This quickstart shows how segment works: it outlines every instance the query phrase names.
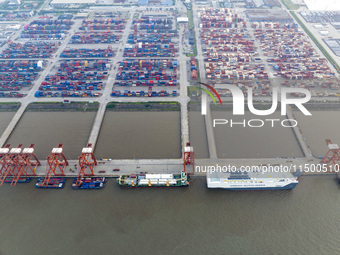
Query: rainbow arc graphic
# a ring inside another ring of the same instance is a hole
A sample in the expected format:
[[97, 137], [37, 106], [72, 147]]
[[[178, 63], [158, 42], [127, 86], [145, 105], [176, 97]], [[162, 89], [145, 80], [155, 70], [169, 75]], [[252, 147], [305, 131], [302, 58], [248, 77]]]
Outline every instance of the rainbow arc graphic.
[[196, 87], [199, 89], [207, 93], [202, 93], [201, 108], [201, 113], [202, 115], [206, 115], [207, 111], [207, 96], [205, 95], [209, 95], [212, 99], [215, 105], [217, 105], [217, 103], [212, 93], [208, 90], [209, 89], [214, 93], [217, 97], [221, 106], [222, 106], [222, 102], [220, 96], [214, 88], [210, 85], [200, 82], [198, 82], [199, 84], [209, 88], [207, 89], [199, 87]]

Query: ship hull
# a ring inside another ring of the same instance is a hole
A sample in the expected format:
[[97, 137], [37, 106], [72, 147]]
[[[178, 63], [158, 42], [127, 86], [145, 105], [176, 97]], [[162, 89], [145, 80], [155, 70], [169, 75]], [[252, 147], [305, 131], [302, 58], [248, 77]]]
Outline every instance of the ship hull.
[[181, 174], [148, 174], [134, 175], [136, 174], [130, 175], [123, 175], [118, 178], [117, 182], [121, 187], [128, 188], [168, 188], [189, 187], [189, 180], [188, 182], [189, 177], [186, 173], [182, 171]]
[[235, 191], [252, 191], [257, 190], [261, 191], [270, 190], [291, 190], [295, 188], [298, 183], [291, 183], [284, 186], [275, 186], [271, 187], [269, 186], [265, 187], [261, 186], [257, 187], [230, 187], [224, 186], [226, 187], [218, 186], [208, 186], [208, 188], [215, 188], [228, 190]]
[[39, 177], [37, 180], [36, 184], [36, 188], [45, 189], [60, 189], [64, 188], [66, 180], [66, 178], [64, 177], [52, 177], [47, 185], [43, 185], [44, 178]]
[[219, 188], [233, 191], [252, 191], [256, 190], [260, 191], [273, 190], [291, 190], [295, 188], [297, 184], [298, 183], [294, 183], [281, 187], [247, 187], [241, 188], [225, 187], [221, 187]]
[[[32, 178], [30, 177], [20, 177], [17, 182], [18, 183], [28, 183], [30, 182]], [[13, 177], [5, 177], [7, 178], [3, 181], [6, 183], [12, 183], [13, 179]]]
[[106, 178], [104, 177], [91, 177], [89, 181], [86, 181], [87, 178], [85, 176], [78, 187], [76, 184], [77, 182], [77, 178], [75, 178], [72, 185], [72, 189], [78, 190], [83, 189], [91, 190], [96, 189], [101, 189], [105, 187]]
[[176, 188], [183, 187], [187, 187], [190, 185], [183, 185], [171, 186], [161, 185], [155, 186], [157, 185], [147, 186], [138, 186], [124, 185], [120, 184], [118, 185], [124, 188], [132, 188], [130, 189], [139, 188]]

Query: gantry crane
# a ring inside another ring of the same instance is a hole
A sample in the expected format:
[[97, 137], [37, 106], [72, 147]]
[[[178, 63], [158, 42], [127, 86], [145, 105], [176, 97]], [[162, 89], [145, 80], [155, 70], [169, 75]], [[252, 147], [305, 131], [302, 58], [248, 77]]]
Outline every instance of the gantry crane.
[[[34, 150], [35, 145], [31, 144], [28, 148], [23, 148], [22, 153], [18, 156], [18, 160], [17, 165], [18, 163], [17, 171], [14, 176], [11, 183], [11, 186], [15, 186], [22, 175], [27, 176], [31, 175], [35, 176], [36, 175], [35, 170], [36, 167], [41, 165], [40, 162], [34, 153], [35, 148]], [[30, 174], [27, 172], [30, 171]]]
[[184, 148], [184, 153], [183, 157], [184, 165], [184, 172], [187, 172], [189, 174], [194, 174], [194, 163], [195, 157], [193, 147], [192, 148], [189, 142], [188, 142]]
[[1, 187], [7, 177], [11, 176], [11, 177], [15, 176], [16, 172], [20, 170], [20, 155], [22, 151], [22, 144], [19, 144], [18, 147], [10, 149], [9, 152], [5, 155], [3, 159], [2, 172], [0, 179], [0, 185]]
[[[338, 145], [339, 144], [336, 144], [332, 143], [330, 139], [326, 139], [326, 143], [329, 149], [325, 156], [323, 158], [320, 162], [326, 164], [327, 166], [328, 171], [332, 170], [331, 167], [333, 165], [338, 165], [340, 160], [340, 149]], [[340, 167], [336, 168], [339, 169], [339, 168]]]
[[51, 153], [47, 158], [47, 165], [48, 171], [47, 169], [46, 175], [42, 184], [42, 186], [47, 186], [50, 180], [52, 175], [57, 176], [65, 176], [64, 171], [65, 167], [69, 165], [68, 161], [63, 153], [63, 144], [59, 144], [57, 148], [53, 148]]
[[2, 176], [2, 174], [6, 166], [5, 161], [6, 163], [6, 157], [8, 154], [10, 150], [10, 144], [7, 144], [4, 148], [0, 148], [0, 176]]
[[[80, 168], [78, 176], [76, 182], [75, 186], [80, 186], [83, 178], [85, 176], [93, 176], [94, 174], [94, 168], [97, 164], [97, 161], [93, 153], [93, 150], [92, 145], [90, 142], [86, 147], [82, 149], [82, 153], [80, 157], [79, 155], [79, 166]], [[86, 169], [89, 168], [90, 172], [91, 173], [86, 173]]]

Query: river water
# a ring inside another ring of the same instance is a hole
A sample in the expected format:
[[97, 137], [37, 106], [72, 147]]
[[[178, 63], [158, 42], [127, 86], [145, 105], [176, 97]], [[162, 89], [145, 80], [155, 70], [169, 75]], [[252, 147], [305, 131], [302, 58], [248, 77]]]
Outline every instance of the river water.
[[[204, 177], [192, 177], [189, 188], [157, 189], [125, 189], [118, 186], [113, 179], [109, 179], [104, 189], [92, 191], [75, 191], [71, 189], [71, 180], [67, 181], [64, 190], [39, 190], [34, 187], [34, 182], [13, 187], [5, 183], [0, 189], [0, 255], [73, 254], [230, 254], [267, 255], [306, 254], [310, 255], [331, 254], [339, 254], [340, 246], [338, 239], [340, 232], [340, 222], [337, 215], [340, 210], [340, 188], [333, 176], [303, 177], [296, 189], [289, 191], [234, 192], [223, 190], [207, 190]], [[179, 112], [166, 113], [108, 112], [105, 117], [96, 153], [114, 152], [102, 157], [131, 157], [132, 153], [140, 157], [180, 157]], [[72, 112], [54, 113], [39, 113], [27, 112], [8, 141], [14, 145], [36, 143], [38, 156], [42, 158], [49, 153], [52, 147], [61, 142], [65, 144], [65, 153], [71, 158], [76, 158], [87, 141], [95, 113]], [[220, 157], [257, 157], [300, 156], [301, 152], [290, 128], [279, 128], [254, 131], [245, 129], [226, 130], [224, 128], [215, 130], [215, 139]], [[337, 140], [337, 126], [336, 115], [330, 111], [312, 112], [314, 121], [296, 116], [305, 136], [315, 139], [317, 133], [318, 139], [314, 147], [319, 148], [325, 136]], [[190, 112], [190, 136], [199, 158], [206, 158], [208, 154], [204, 132], [204, 120], [199, 112]], [[218, 118], [231, 118], [228, 113], [216, 111], [212, 116]], [[323, 124], [331, 119], [336, 119], [328, 125]]]
[[[279, 121], [275, 121], [274, 127], [271, 126], [273, 122], [264, 122], [263, 127], [251, 127], [247, 124], [250, 119], [260, 119], [264, 121], [266, 119], [280, 119], [282, 122], [283, 118], [278, 111], [268, 116], [257, 116], [245, 111], [245, 116], [233, 116], [232, 111], [224, 110], [222, 111], [212, 111], [212, 119], [224, 119], [228, 120], [228, 124], [224, 125], [217, 125], [214, 129], [216, 146], [217, 150], [218, 158], [265, 158], [288, 157], [301, 157], [303, 154], [293, 132], [292, 128], [282, 126]], [[234, 122], [242, 123], [245, 119], [246, 125], [235, 124], [234, 126], [230, 126], [231, 118]], [[259, 125], [262, 123], [254, 122], [250, 125]], [[289, 123], [285, 123], [286, 126]]]
[[207, 190], [204, 177], [193, 177], [189, 188], [157, 189], [121, 189], [111, 178], [104, 189], [93, 191], [75, 191], [71, 189], [71, 180], [67, 181], [64, 190], [41, 190], [34, 188], [33, 183], [19, 185], [12, 187], [7, 184], [1, 187], [0, 198], [0, 255], [73, 254], [215, 254], [283, 255], [290, 254], [326, 255], [339, 254], [340, 244], [338, 239], [340, 234], [340, 222], [338, 216], [340, 209], [340, 187], [332, 176], [303, 177], [295, 190], [287, 191], [234, 192], [223, 190]]
[[339, 110], [329, 110], [319, 111], [315, 110], [311, 112], [312, 116], [306, 116], [299, 111], [294, 112], [294, 114], [299, 123], [299, 125], [306, 140], [306, 141], [314, 155], [319, 156], [323, 156], [327, 153], [328, 149], [326, 144], [325, 139], [331, 139], [333, 143], [340, 144], [340, 136], [339, 132], [340, 128], [340, 124], [339, 120], [340, 112]]
[[105, 115], [95, 151], [96, 158], [129, 159], [156, 159], [177, 158], [181, 157], [180, 112], [117, 112], [107, 111]]
[[10, 121], [13, 117], [15, 113], [16, 112], [0, 112], [0, 134], [2, 134], [5, 130]]
[[50, 153], [53, 147], [57, 147], [59, 143], [63, 143], [64, 153], [67, 159], [77, 159], [80, 154], [83, 147], [86, 146], [95, 117], [96, 112], [25, 112], [18, 124], [9, 138], [7, 142], [13, 147], [15, 147], [19, 144], [23, 144], [24, 146], [28, 146], [31, 144], [35, 144], [35, 153], [39, 159], [45, 159]]
[[209, 154], [207, 138], [206, 132], [205, 121], [204, 116], [202, 116], [200, 111], [190, 111], [189, 114], [189, 128], [190, 142], [194, 149], [195, 154], [195, 158], [209, 158]]

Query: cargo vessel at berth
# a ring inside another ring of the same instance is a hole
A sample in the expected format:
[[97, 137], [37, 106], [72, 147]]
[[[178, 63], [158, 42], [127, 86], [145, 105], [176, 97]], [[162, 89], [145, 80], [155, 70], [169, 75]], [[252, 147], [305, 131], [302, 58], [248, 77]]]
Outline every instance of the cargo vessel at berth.
[[[19, 183], [28, 183], [30, 182], [32, 178], [30, 177], [22, 176], [24, 177], [19, 177], [18, 181], [16, 182]], [[11, 177], [6, 177], [4, 181], [6, 183], [11, 183], [13, 182], [13, 178], [15, 177], [9, 176]]]
[[141, 174], [121, 175], [117, 180], [119, 185], [125, 187], [130, 187], [132, 188], [141, 187], [185, 187], [189, 186], [188, 176], [187, 173], [186, 173], [182, 171], [181, 174]]
[[207, 188], [220, 188], [230, 190], [290, 190], [295, 188], [298, 183], [298, 176], [291, 173], [277, 172], [247, 172], [238, 171], [234, 172], [230, 172], [208, 173], [206, 177], [207, 179]]
[[51, 177], [47, 183], [46, 184], [45, 179], [44, 177], [40, 177], [37, 179], [36, 186], [38, 188], [44, 188], [57, 189], [61, 189], [64, 187], [66, 180], [66, 178], [64, 177]]
[[74, 179], [72, 186], [73, 189], [100, 189], [104, 187], [105, 186], [106, 178], [104, 177], [83, 177], [80, 182], [78, 186], [77, 183], [77, 178]]

